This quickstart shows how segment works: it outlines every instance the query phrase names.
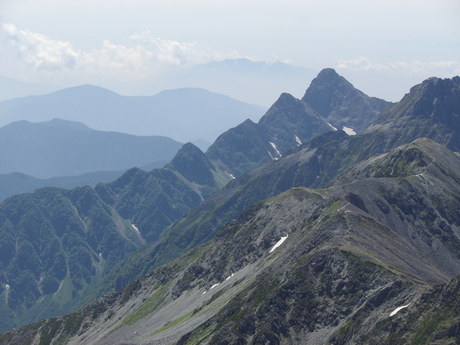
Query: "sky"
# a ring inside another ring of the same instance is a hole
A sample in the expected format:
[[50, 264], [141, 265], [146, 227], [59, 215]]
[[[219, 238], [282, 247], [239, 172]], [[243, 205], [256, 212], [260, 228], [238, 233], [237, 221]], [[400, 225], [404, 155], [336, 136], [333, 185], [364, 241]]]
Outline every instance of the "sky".
[[227, 74], [211, 84], [210, 77], [200, 79], [199, 66], [217, 62], [213, 68], [220, 69], [218, 62], [228, 59], [246, 59], [264, 63], [264, 74], [275, 73], [272, 64], [279, 62], [300, 67], [317, 74], [322, 68], [331, 67], [367, 94], [396, 102], [415, 84], [431, 76], [451, 77], [460, 73], [460, 1], [456, 0], [371, 0], [285, 0], [281, 1], [267, 0], [187, 0], [129, 0], [0, 0], [0, 75], [24, 82], [64, 87], [82, 84], [92, 84], [102, 86], [124, 94], [153, 94], [164, 88], [193, 87], [209, 88], [249, 102], [269, 106], [276, 94], [287, 91], [300, 98], [311, 80], [300, 83], [291, 76], [268, 76], [262, 79], [260, 72], [251, 79], [246, 72]]

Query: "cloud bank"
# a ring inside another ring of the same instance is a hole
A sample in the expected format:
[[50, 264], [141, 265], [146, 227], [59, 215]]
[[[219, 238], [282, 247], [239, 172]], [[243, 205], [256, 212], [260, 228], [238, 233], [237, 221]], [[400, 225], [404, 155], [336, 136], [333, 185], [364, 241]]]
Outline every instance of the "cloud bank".
[[[187, 42], [162, 38], [149, 31], [132, 34], [127, 44], [118, 44], [105, 39], [96, 49], [79, 49], [69, 42], [54, 39], [45, 35], [20, 28], [11, 23], [0, 22], [0, 75], [27, 82], [54, 85], [59, 88], [81, 84], [93, 84], [103, 86], [125, 94], [151, 94], [165, 88], [192, 87], [201, 87], [226, 94], [250, 102], [268, 105], [283, 91], [294, 92], [294, 96], [301, 96], [310, 81], [303, 74], [295, 77], [285, 71], [280, 72], [275, 68], [264, 68], [263, 62], [272, 61], [273, 57], [269, 56], [264, 59], [258, 59], [262, 64], [234, 64], [241, 69], [234, 72], [229, 72], [222, 61], [248, 57], [234, 51], [221, 51], [195, 41]], [[435, 61], [411, 60], [380, 61], [364, 56], [345, 59], [337, 56], [333, 65], [315, 67], [316, 72], [325, 67], [332, 67], [366, 93], [391, 100], [397, 100], [413, 85], [431, 76], [450, 77], [460, 74], [460, 60], [439, 60]], [[207, 69], [199, 67], [212, 62], [218, 62]], [[290, 57], [282, 57], [276, 60], [288, 61]], [[259, 68], [259, 74], [252, 70]], [[308, 69], [312, 66], [301, 66]]]
[[399, 73], [425, 75], [442, 76], [451, 76], [460, 74], [460, 61], [447, 60], [443, 61], [421, 61], [417, 60], [407, 61], [376, 62], [366, 57], [361, 56], [354, 59], [342, 60], [344, 59], [337, 59], [337, 69], [356, 71], [366, 71], [388, 73]]
[[182, 42], [160, 38], [148, 31], [131, 35], [132, 46], [121, 45], [105, 40], [100, 48], [87, 51], [73, 47], [71, 43], [52, 39], [44, 35], [21, 29], [10, 23], [2, 23], [0, 31], [1, 57], [0, 74], [15, 78], [19, 76], [23, 79], [42, 79], [48, 77], [52, 74], [63, 74], [67, 78], [73, 74], [80, 76], [95, 77], [107, 77], [117, 75], [118, 78], [127, 78], [131, 79], [151, 77], [157, 74], [174, 67], [187, 66], [226, 59], [240, 57], [237, 53], [220, 52], [203, 46], [196, 42]]

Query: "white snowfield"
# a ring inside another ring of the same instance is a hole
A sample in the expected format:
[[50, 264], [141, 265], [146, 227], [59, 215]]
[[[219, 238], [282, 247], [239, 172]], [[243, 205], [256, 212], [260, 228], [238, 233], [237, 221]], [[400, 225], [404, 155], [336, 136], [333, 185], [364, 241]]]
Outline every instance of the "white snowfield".
[[300, 138], [296, 135], [295, 134], [295, 139], [299, 146], [303, 143], [302, 142]]
[[212, 285], [210, 289], [211, 290], [219, 285], [219, 283], [215, 283], [217, 284]]
[[343, 125], [343, 130], [347, 135], [351, 136], [356, 135], [356, 132], [351, 128], [344, 126]]
[[282, 155], [278, 149], [275, 143], [271, 142], [269, 142], [270, 144], [279, 156], [280, 158]]
[[390, 313], [390, 317], [395, 315], [401, 310], [408, 307], [411, 304], [409, 304], [402, 306], [398, 307]]
[[140, 232], [136, 225], [132, 224], [131, 223], [132, 228], [140, 235]]
[[270, 249], [269, 253], [271, 253], [281, 245], [288, 237], [288, 235], [287, 235], [283, 237], [281, 237], [281, 239]]
[[335, 131], [337, 131], [337, 128], [336, 128], [329, 123], [326, 123]]

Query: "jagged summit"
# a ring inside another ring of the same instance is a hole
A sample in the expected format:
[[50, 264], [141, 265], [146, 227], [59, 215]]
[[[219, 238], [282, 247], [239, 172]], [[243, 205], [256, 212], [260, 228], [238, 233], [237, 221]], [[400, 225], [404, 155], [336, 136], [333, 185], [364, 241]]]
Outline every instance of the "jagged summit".
[[322, 81], [344, 81], [348, 83], [345, 78], [344, 78], [337, 73], [335, 69], [331, 68], [323, 68], [318, 74], [316, 78], [315, 78], [317, 82]]
[[265, 162], [278, 159], [313, 136], [331, 130], [330, 126], [322, 119], [320, 115], [307, 104], [287, 93], [282, 93], [257, 124], [248, 120], [222, 134], [208, 150], [206, 154], [210, 160], [221, 166], [229, 173], [236, 176], [246, 173]]
[[336, 128], [343, 129], [344, 126], [358, 131], [363, 129], [373, 122], [383, 108], [385, 108], [390, 103], [378, 98], [370, 97], [354, 87], [351, 83], [341, 76], [332, 68], [326, 68], [321, 71], [315, 79], [314, 78], [302, 99], [302, 101], [308, 104]]
[[409, 93], [404, 96], [401, 101], [389, 107], [382, 112], [376, 121], [375, 125], [372, 126], [365, 132], [384, 133], [385, 137], [382, 141], [394, 146], [409, 142], [417, 138], [423, 137], [427, 137], [447, 146], [451, 150], [456, 151], [460, 151], [460, 77], [455, 77], [450, 79], [430, 78], [411, 88]]
[[402, 115], [417, 116], [422, 116], [432, 115], [442, 120], [446, 113], [451, 112], [459, 116], [460, 102], [460, 77], [456, 77], [443, 79], [434, 77], [426, 79], [421, 83], [412, 87], [409, 93], [404, 96], [401, 101], [389, 108], [379, 116], [376, 122], [383, 123], [394, 119], [395, 115], [399, 117]]

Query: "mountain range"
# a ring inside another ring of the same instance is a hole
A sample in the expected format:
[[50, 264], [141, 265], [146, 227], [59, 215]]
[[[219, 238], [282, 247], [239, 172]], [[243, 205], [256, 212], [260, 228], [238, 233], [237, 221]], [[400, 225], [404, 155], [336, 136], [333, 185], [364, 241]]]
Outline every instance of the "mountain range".
[[[0, 206], [2, 239], [2, 328], [67, 311], [106, 293], [119, 290], [65, 317], [46, 320], [0, 335], [2, 344], [44, 343], [135, 344], [393, 344], [458, 343], [460, 337], [458, 300], [460, 265], [460, 157], [452, 151], [458, 151], [460, 78], [426, 80], [393, 105], [366, 96], [328, 68], [320, 73], [301, 100], [284, 93], [258, 123], [247, 121], [221, 135], [205, 154], [192, 144], [185, 144], [168, 166], [147, 173], [134, 168], [112, 183], [66, 191], [49, 187], [27, 195], [10, 198]], [[34, 229], [51, 238], [44, 247]], [[373, 122], [362, 132], [352, 123]], [[340, 126], [355, 129], [356, 135], [336, 129]], [[35, 260], [28, 260], [26, 253], [36, 253]]]
[[159, 164], [169, 161], [183, 144], [166, 137], [154, 136], [143, 137], [114, 132], [106, 132], [94, 130], [80, 123], [58, 119], [57, 118], [50, 121], [35, 123], [24, 121], [14, 122], [0, 129], [0, 173], [4, 174], [18, 172], [40, 178], [48, 178], [60, 176], [71, 176], [100, 171], [123, 171], [133, 167], [141, 167], [151, 164]]
[[248, 118], [257, 119], [266, 111], [263, 107], [244, 103], [223, 95], [211, 92], [203, 89], [187, 88], [164, 91], [152, 96], [123, 96], [109, 90], [100, 87], [89, 85], [84, 85], [57, 91], [51, 94], [19, 98], [0, 102], [0, 124], [5, 125], [18, 120], [25, 120], [33, 122], [49, 121], [53, 118], [81, 122], [92, 128], [103, 131], [112, 131], [147, 136], [158, 135], [170, 137], [183, 142], [199, 140], [211, 142], [223, 131], [235, 125]]

